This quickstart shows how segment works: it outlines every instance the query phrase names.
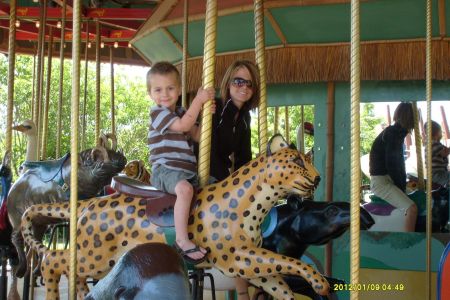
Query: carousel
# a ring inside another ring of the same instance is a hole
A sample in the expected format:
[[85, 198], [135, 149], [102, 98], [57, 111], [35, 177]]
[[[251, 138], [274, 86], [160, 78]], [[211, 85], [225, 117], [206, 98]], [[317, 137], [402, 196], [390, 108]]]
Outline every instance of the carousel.
[[[114, 148], [115, 122], [108, 130], [114, 134], [102, 138], [100, 123], [96, 118], [96, 146], [79, 156], [111, 165], [107, 179], [88, 181], [97, 187], [111, 186], [110, 193], [97, 198], [100, 189], [86, 189], [84, 163], [80, 167], [76, 154], [58, 161], [63, 184], [51, 186], [58, 200], [48, 201], [48, 194], [38, 195], [33, 203], [17, 204], [37, 181], [52, 175], [45, 157], [45, 147], [40, 148], [27, 161], [41, 160], [45, 162], [23, 165], [28, 168], [14, 184], [3, 174], [2, 199], [7, 205], [13, 239], [2, 248], [4, 265], [16, 248], [19, 262], [12, 269], [14, 282], [31, 268], [29, 255], [24, 252], [25, 244], [41, 257], [41, 274], [46, 287], [46, 300], [59, 297], [58, 284], [63, 273], [69, 278], [69, 298], [104, 299], [159, 296], [165, 299], [229, 299], [237, 297], [231, 277], [245, 278], [253, 285], [250, 290], [255, 299], [390, 299], [447, 299], [449, 274], [448, 185], [439, 196], [431, 183], [431, 169], [423, 168], [422, 144], [432, 144], [422, 139], [420, 120], [431, 120], [432, 100], [449, 101], [450, 53], [447, 18], [450, 14], [450, 2], [443, 0], [371, 0], [367, 1], [327, 0], [290, 1], [286, 0], [180, 1], [176, 0], [89, 2], [45, 0], [38, 2], [12, 0], [0, 3], [0, 50], [9, 54], [6, 150], [12, 151], [11, 131], [14, 117], [14, 59], [16, 54], [36, 55], [36, 88], [31, 119], [37, 127], [36, 139], [45, 141], [48, 124], [48, 100], [43, 96], [44, 56], [73, 60], [71, 105], [72, 121], [71, 153], [79, 153], [79, 128], [84, 131], [80, 99], [80, 59], [96, 61], [99, 70], [100, 62], [110, 62], [112, 79], [115, 64], [152, 66], [156, 62], [167, 61], [175, 65], [181, 72], [183, 106], [187, 108], [199, 86], [218, 88], [227, 68], [236, 60], [247, 60], [257, 63], [261, 80], [259, 106], [256, 111], [259, 156], [220, 183], [208, 185], [212, 132], [210, 102], [202, 110], [198, 165], [201, 189], [194, 197], [194, 211], [189, 224], [192, 239], [209, 250], [206, 262], [196, 266], [185, 265], [177, 253], [167, 246], [173, 244], [173, 197], [133, 179], [113, 176], [125, 167], [125, 154]], [[401, 218], [394, 212], [378, 214], [389, 205], [381, 199], [366, 204], [362, 195], [360, 105], [365, 103], [413, 101], [415, 116], [414, 140], [417, 152], [417, 204], [422, 227], [415, 232], [405, 232]], [[67, 249], [54, 249], [43, 244], [42, 236], [46, 226], [63, 221], [70, 223], [70, 242]], [[300, 124], [292, 124], [289, 115], [296, 108], [313, 107], [313, 120], [301, 120]], [[301, 160], [302, 176], [293, 171], [285, 177], [278, 170], [293, 168], [286, 157], [294, 161]], [[304, 138], [308, 133], [314, 136], [313, 161], [305, 153]], [[173, 264], [149, 263], [146, 268], [160, 271], [145, 272], [139, 265], [139, 256], [156, 262], [169, 261]], [[283, 139], [277, 124], [280, 109], [285, 112]], [[416, 104], [426, 100], [427, 114], [420, 119]], [[109, 224], [116, 222], [121, 229], [106, 228], [97, 216], [102, 214]], [[173, 277], [170, 284], [154, 280], [162, 274]], [[111, 116], [114, 121], [114, 87], [112, 83]], [[5, 153], [1, 170], [10, 164], [9, 154]], [[268, 112], [274, 112], [275, 125], [268, 122]], [[148, 281], [157, 286], [146, 295]], [[227, 203], [228, 196], [238, 201], [235, 207]], [[290, 128], [300, 128], [297, 141]], [[131, 222], [141, 225], [134, 231], [128, 226]], [[293, 142], [297, 144], [300, 151], [287, 147]], [[4, 282], [0, 294], [5, 297], [7, 288]], [[27, 289], [22, 298], [34, 297]], [[219, 231], [215, 222], [223, 222]], [[431, 155], [424, 159], [431, 165]], [[71, 193], [62, 189], [66, 183]], [[92, 287], [91, 278], [99, 282]]]

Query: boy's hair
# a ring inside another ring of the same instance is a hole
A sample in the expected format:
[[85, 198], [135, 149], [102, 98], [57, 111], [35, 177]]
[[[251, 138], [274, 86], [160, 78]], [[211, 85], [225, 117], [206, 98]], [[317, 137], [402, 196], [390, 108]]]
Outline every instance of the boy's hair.
[[414, 128], [414, 116], [413, 107], [411, 102], [401, 102], [397, 107], [394, 112], [394, 114], [393, 118], [394, 122], [399, 124], [409, 132]]
[[249, 72], [251, 77], [253, 94], [252, 97], [243, 105], [248, 109], [253, 109], [257, 107], [259, 103], [260, 95], [260, 79], [259, 70], [257, 66], [253, 62], [246, 60], [238, 60], [228, 67], [221, 83], [220, 90], [221, 99], [225, 101], [230, 99], [230, 93], [229, 88], [232, 80], [236, 72], [241, 68], [246, 68]]
[[164, 61], [162, 61], [154, 64], [147, 73], [146, 80], [147, 78], [147, 89], [149, 92], [151, 87], [150, 84], [150, 77], [153, 75], [157, 75], [155, 74], [162, 75], [175, 74], [177, 80], [180, 85], [181, 83], [180, 74], [177, 68], [172, 64], [168, 62]]
[[[442, 130], [441, 126], [436, 122], [435, 121], [431, 121], [431, 136], [433, 137]], [[428, 121], [424, 125], [425, 132], [427, 132]]]

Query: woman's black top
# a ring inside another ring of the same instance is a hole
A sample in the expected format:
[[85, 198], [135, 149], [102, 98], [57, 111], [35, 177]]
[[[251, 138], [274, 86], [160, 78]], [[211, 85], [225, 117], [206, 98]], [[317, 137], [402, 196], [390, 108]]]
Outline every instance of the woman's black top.
[[244, 106], [240, 111], [230, 99], [224, 103], [220, 99], [216, 99], [216, 112], [213, 116], [213, 126], [211, 144], [210, 175], [220, 181], [229, 175], [229, 169], [232, 165], [231, 161], [229, 157], [233, 152], [235, 161], [234, 168], [236, 170], [252, 159], [251, 146], [250, 113]]
[[395, 124], [387, 127], [379, 134], [373, 143], [370, 153], [370, 175], [374, 176], [385, 175], [389, 175], [398, 188], [405, 192], [406, 188], [406, 176], [404, 156], [403, 151], [404, 139], [408, 133], [406, 129], [402, 128], [399, 124], [395, 123]]

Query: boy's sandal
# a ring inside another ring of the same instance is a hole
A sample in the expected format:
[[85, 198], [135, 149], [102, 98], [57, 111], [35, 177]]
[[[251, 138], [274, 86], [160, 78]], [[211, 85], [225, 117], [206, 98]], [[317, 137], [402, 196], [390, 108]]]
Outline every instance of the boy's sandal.
[[[180, 246], [175, 242], [173, 243], [174, 247], [178, 253], [182, 256], [185, 261], [193, 265], [195, 265], [204, 262], [206, 259], [206, 254], [204, 254], [201, 251], [199, 247], [197, 246], [196, 246], [193, 248], [186, 250], [182, 250]], [[203, 255], [204, 256], [198, 259], [191, 258], [188, 254], [195, 253], [195, 252], [201, 252]]]

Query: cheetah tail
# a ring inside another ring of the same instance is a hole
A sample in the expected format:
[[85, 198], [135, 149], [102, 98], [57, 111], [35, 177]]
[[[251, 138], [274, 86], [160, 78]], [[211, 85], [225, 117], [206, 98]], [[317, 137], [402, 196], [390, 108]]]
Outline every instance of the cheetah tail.
[[26, 210], [22, 216], [21, 223], [21, 230], [25, 243], [35, 250], [40, 254], [44, 254], [47, 249], [48, 248], [43, 245], [42, 241], [38, 240], [34, 235], [33, 228], [33, 221], [51, 219], [70, 220], [70, 213], [67, 207], [68, 203], [54, 203], [52, 204], [42, 204], [34, 205], [30, 207]]

